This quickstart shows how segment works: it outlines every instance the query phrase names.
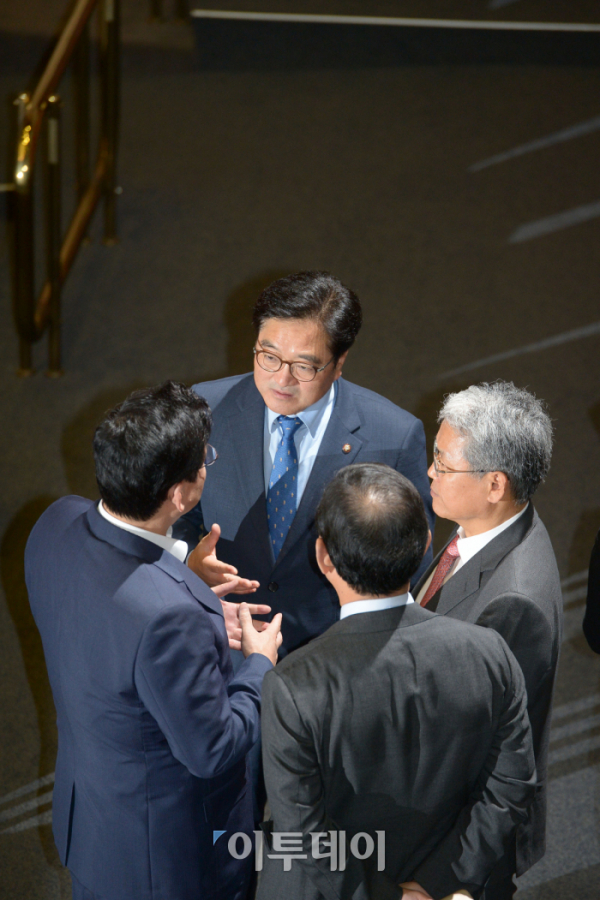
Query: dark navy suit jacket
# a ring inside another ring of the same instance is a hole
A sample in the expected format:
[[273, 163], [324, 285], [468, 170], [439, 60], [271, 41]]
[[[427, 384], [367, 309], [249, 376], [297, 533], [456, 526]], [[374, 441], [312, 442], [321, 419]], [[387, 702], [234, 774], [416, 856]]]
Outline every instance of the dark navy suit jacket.
[[[336, 403], [290, 530], [278, 558], [274, 561], [267, 523], [263, 460], [264, 444], [264, 402], [255, 385], [253, 375], [247, 374], [194, 385], [193, 389], [207, 400], [213, 412], [212, 444], [216, 447], [219, 457], [207, 480], [200, 505], [176, 523], [173, 533], [193, 547], [214, 522], [221, 526], [221, 537], [217, 546], [217, 557], [237, 567], [239, 575], [260, 581], [260, 588], [252, 598], [253, 602], [270, 604], [273, 613], [282, 612], [283, 655], [325, 631], [339, 618], [339, 605], [336, 593], [319, 571], [315, 556], [316, 531], [314, 525], [315, 512], [325, 486], [339, 469], [353, 463], [376, 462], [385, 463], [408, 477], [420, 491], [433, 531], [433, 517], [428, 479], [424, 430], [421, 421], [380, 395], [339, 378]], [[416, 577], [430, 564], [432, 554], [429, 550]]]
[[[251, 799], [246, 790], [246, 753], [258, 737], [260, 694], [263, 675], [273, 666], [264, 655], [252, 654], [234, 677], [220, 603], [212, 591], [170, 553], [107, 522], [90, 500], [67, 496], [51, 506], [34, 527], [26, 549], [26, 578], [32, 610], [42, 638], [56, 710], [59, 739], [53, 807], [54, 833], [61, 860], [82, 884], [106, 900], [231, 900], [244, 897], [251, 860], [237, 861], [226, 850], [229, 834], [253, 829]], [[228, 832], [213, 845], [213, 830]]]

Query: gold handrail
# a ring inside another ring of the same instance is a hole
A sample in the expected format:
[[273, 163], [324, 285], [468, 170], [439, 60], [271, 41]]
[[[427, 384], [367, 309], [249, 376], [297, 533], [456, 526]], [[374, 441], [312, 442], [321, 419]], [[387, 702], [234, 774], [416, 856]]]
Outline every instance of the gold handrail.
[[[86, 232], [89, 222], [101, 197], [105, 198], [104, 243], [114, 243], [116, 238], [115, 170], [119, 103], [118, 57], [119, 51], [119, 0], [76, 0], [47, 65], [31, 95], [21, 94], [17, 99], [17, 142], [14, 173], [14, 312], [20, 347], [20, 375], [32, 374], [32, 345], [49, 329], [49, 375], [61, 374], [60, 329], [60, 291]], [[61, 195], [60, 136], [60, 101], [55, 92], [72, 58], [77, 67], [76, 111], [78, 204], [64, 238], [61, 243], [60, 202]], [[47, 125], [45, 164], [46, 279], [36, 303], [34, 292], [34, 170], [39, 139], [44, 121]], [[100, 8], [102, 25], [100, 50], [101, 120], [99, 148], [93, 174], [89, 177], [89, 21], [96, 8]]]

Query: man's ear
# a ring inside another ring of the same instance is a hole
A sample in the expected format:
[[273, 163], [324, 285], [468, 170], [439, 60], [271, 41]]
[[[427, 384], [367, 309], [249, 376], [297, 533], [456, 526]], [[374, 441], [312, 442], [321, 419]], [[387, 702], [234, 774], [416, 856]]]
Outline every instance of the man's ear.
[[174, 485], [168, 490], [167, 499], [171, 501], [179, 513], [184, 513], [187, 508], [184, 495], [183, 482], [181, 482]]
[[335, 365], [335, 370], [336, 374], [334, 380], [337, 380], [342, 374], [342, 370], [349, 351], [345, 351], [338, 359]]
[[490, 472], [491, 480], [489, 484], [488, 501], [495, 504], [503, 500], [512, 500], [512, 494], [509, 480], [505, 473], [501, 472]]
[[324, 543], [321, 537], [319, 536], [316, 541], [316, 559], [320, 570], [325, 577], [329, 577], [329, 574], [335, 570]]

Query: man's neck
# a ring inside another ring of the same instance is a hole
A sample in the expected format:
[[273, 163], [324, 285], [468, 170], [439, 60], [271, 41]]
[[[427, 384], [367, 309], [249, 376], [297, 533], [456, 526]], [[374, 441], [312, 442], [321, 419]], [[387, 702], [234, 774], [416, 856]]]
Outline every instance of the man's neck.
[[141, 521], [124, 516], [114, 512], [103, 502], [103, 506], [107, 513], [116, 519], [130, 525], [159, 535], [166, 536], [169, 529], [174, 522], [164, 513], [158, 513], [150, 519]]
[[409, 591], [409, 583], [405, 584], [401, 589], [382, 595], [370, 594], [366, 595], [357, 593], [351, 586], [344, 582], [336, 587], [340, 605], [341, 606], [354, 602], [380, 599], [384, 596], [388, 598], [399, 596], [405, 594]]
[[463, 529], [465, 537], [471, 537], [485, 533], [498, 527], [521, 512], [527, 506], [527, 502], [523, 504], [517, 504], [512, 501], [502, 501], [493, 505], [486, 515], [476, 518], [457, 521], [457, 524]]

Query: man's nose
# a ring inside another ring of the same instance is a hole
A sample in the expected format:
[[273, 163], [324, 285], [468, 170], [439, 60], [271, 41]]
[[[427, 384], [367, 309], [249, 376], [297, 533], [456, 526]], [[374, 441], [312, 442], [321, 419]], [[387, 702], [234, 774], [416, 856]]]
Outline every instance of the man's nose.
[[428, 477], [433, 480], [438, 477], [434, 466], [432, 462], [427, 472]]
[[277, 384], [283, 387], [296, 383], [296, 379], [292, 374], [288, 364], [284, 363], [279, 371], [275, 372], [273, 377]]

